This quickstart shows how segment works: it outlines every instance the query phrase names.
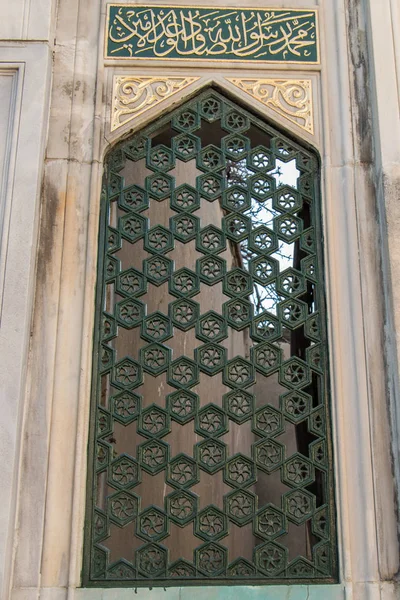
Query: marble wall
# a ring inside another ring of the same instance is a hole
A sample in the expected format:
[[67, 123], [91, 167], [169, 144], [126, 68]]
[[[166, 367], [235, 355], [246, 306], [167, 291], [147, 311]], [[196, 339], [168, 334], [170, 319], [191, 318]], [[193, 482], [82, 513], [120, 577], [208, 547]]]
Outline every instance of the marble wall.
[[[99, 201], [103, 157], [111, 145], [199, 87], [213, 81], [246, 103], [250, 99], [224, 80], [239, 74], [233, 64], [217, 70], [206, 63], [159, 64], [143, 61], [103, 61], [105, 0], [16, 0], [2, 9], [0, 52], [0, 357], [1, 386], [0, 453], [2, 461], [2, 488], [0, 508], [0, 555], [1, 597], [9, 600], [126, 598], [132, 591], [80, 590], [86, 475], [86, 461]], [[315, 132], [307, 133], [266, 107], [253, 104], [254, 109], [317, 147], [322, 159], [322, 186], [333, 391], [333, 437], [335, 450], [339, 540], [340, 584], [323, 590], [301, 586], [262, 589], [265, 598], [343, 598], [385, 600], [400, 597], [396, 582], [399, 565], [397, 486], [400, 481], [399, 447], [400, 429], [397, 349], [400, 335], [400, 246], [398, 237], [400, 176], [400, 15], [396, 0], [270, 0], [269, 6], [319, 8], [322, 64], [311, 66], [249, 66], [242, 72], [260, 77], [308, 77], [313, 81]], [[154, 73], [200, 77], [192, 87], [113, 132], [110, 123], [113, 75]], [[165, 593], [139, 590], [138, 598], [184, 598], [189, 593], [172, 589]], [[237, 596], [258, 598], [261, 589], [237, 588]], [[226, 588], [211, 591], [215, 597], [225, 598]], [[205, 590], [197, 589], [190, 596], [202, 598]], [[259, 0], [248, 5], [263, 6]]]

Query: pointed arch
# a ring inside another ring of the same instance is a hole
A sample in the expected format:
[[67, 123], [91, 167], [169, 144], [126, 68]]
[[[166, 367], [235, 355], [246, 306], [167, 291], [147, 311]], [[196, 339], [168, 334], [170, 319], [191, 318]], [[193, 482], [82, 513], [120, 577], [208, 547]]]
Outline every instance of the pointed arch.
[[123, 585], [165, 585], [209, 583], [257, 583], [310, 580], [333, 583], [336, 577], [336, 547], [329, 409], [329, 382], [319, 189], [318, 154], [285, 135], [215, 89], [205, 90], [112, 148], [107, 156], [102, 197], [94, 348], [85, 569], [85, 584], [101, 585], [105, 580]]

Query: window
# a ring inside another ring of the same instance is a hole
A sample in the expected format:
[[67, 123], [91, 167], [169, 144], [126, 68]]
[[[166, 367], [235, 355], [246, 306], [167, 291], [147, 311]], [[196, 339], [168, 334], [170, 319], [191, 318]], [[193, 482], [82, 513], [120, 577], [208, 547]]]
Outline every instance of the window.
[[106, 162], [100, 222], [97, 309], [94, 343], [92, 425], [90, 445], [85, 585], [173, 585], [212, 583], [336, 581], [336, 553], [329, 415], [329, 388], [317, 156], [211, 88], [112, 149]]

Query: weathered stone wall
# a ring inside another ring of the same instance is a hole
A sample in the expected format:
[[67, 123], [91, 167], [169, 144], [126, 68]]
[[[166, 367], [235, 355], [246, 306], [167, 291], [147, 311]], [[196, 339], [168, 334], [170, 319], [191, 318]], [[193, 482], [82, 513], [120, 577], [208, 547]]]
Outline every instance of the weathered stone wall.
[[[2, 466], [2, 477], [0, 511], [0, 597], [8, 599], [11, 574], [13, 550], [16, 542], [16, 514], [18, 479], [22, 459], [23, 426], [33, 298], [36, 285], [36, 252], [45, 146], [47, 134], [52, 67], [51, 40], [54, 27], [53, 16], [54, 8], [51, 0], [42, 0], [34, 3], [27, 0], [17, 0], [11, 3], [3, 3], [0, 27], [0, 238], [0, 402], [1, 409], [0, 430], [0, 454]], [[42, 470], [44, 466], [37, 463], [34, 470]], [[36, 509], [43, 512], [43, 506]]]
[[[114, 598], [117, 592], [79, 589], [81, 575], [94, 296], [96, 270], [99, 197], [103, 158], [108, 148], [133, 127], [131, 122], [113, 133], [109, 127], [113, 74], [180, 74], [200, 77], [194, 85], [165, 103], [167, 107], [212, 80], [246, 104], [252, 101], [224, 78], [238, 76], [238, 66], [180, 65], [103, 61], [105, 2], [100, 0], [16, 1], [3, 8], [0, 49], [0, 145], [7, 150], [0, 157], [2, 171], [0, 285], [2, 295], [0, 341], [2, 385], [0, 439], [3, 472], [0, 514], [0, 574], [4, 576], [2, 597], [15, 599]], [[318, 148], [322, 158], [322, 186], [333, 391], [333, 436], [335, 449], [340, 570], [340, 584], [326, 588], [298, 586], [290, 592], [301, 598], [343, 598], [387, 600], [397, 597], [396, 583], [399, 564], [397, 486], [400, 481], [399, 442], [398, 348], [400, 331], [400, 250], [398, 238], [400, 177], [400, 12], [396, 0], [290, 0], [270, 0], [269, 6], [319, 8], [322, 65], [304, 67], [292, 65], [269, 66], [249, 65], [242, 73], [262, 77], [308, 77], [313, 81], [315, 134], [306, 133], [268, 108], [252, 103], [254, 109]], [[140, 591], [137, 595], [148, 598], [225, 597], [232, 590]], [[265, 589], [236, 588], [236, 596], [265, 597]], [[139, 127], [160, 113], [161, 105], [138, 117], [135, 127]], [[267, 590], [277, 598], [285, 598], [286, 586]], [[118, 598], [131, 597], [132, 591], [118, 591]]]

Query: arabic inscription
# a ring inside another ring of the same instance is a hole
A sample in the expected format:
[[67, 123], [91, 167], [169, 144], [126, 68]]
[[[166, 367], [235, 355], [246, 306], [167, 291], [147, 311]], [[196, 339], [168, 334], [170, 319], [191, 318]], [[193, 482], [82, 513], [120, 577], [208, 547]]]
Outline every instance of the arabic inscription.
[[117, 59], [172, 59], [281, 62], [319, 63], [318, 50], [317, 19], [316, 11], [311, 9], [261, 9], [187, 7], [128, 5], [112, 5], [108, 6], [106, 58]]

